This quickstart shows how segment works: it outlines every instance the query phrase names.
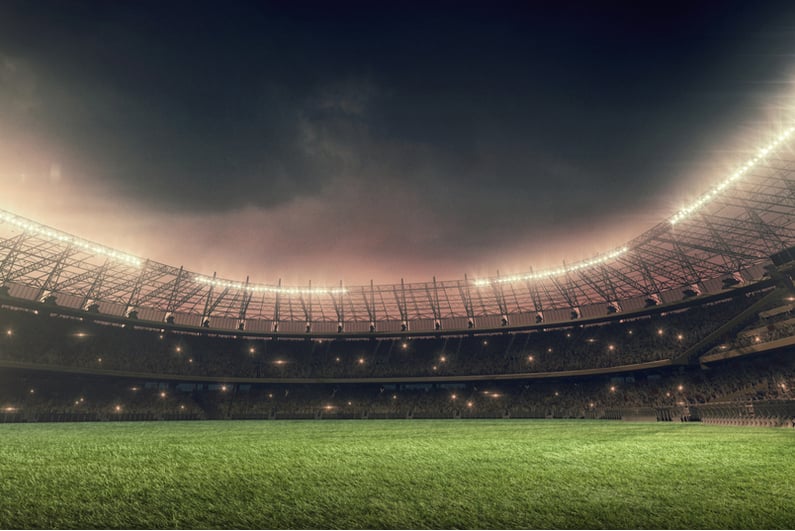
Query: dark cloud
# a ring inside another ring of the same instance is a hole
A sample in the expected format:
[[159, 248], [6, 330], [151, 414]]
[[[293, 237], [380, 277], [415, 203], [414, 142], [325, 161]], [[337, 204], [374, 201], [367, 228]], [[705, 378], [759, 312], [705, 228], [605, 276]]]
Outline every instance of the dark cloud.
[[[748, 145], [747, 130], [763, 131], [779, 117], [768, 111], [790, 76], [793, 10], [771, 4], [679, 3], [458, 4], [408, 7], [343, 4], [136, 2], [6, 2], [0, 8], [0, 149], [15, 173], [40, 174], [49, 187], [57, 173], [60, 201], [77, 205], [86, 194], [161, 226], [201, 227], [175, 258], [213, 269], [198, 253], [213, 246], [221, 257], [235, 252], [234, 275], [253, 268], [296, 271], [289, 263], [314, 262], [302, 275], [339, 274], [365, 255], [372, 270], [428, 271], [455, 276], [477, 269], [492, 272], [503, 263], [526, 269], [537, 258], [572, 256], [559, 241], [597, 235], [595, 245], [569, 244], [577, 259], [638, 233], [715, 179], [722, 166], [737, 160], [737, 153], [716, 154], [719, 145]], [[141, 245], [141, 252], [169, 253], [161, 245]], [[764, 116], [772, 123], [742, 127]], [[242, 253], [232, 246], [257, 241]]]

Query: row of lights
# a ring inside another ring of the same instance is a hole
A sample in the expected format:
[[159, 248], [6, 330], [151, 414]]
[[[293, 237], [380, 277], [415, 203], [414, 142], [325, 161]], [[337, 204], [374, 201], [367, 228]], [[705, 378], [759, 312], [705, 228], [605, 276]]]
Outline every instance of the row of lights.
[[[744, 175], [795, 132], [795, 127], [790, 127], [763, 148], [752, 158], [734, 172], [725, 180], [703, 195], [690, 205], [681, 209], [669, 221], [674, 225], [694, 212], [713, 199], [732, 183]], [[584, 261], [569, 266], [522, 275], [475, 280], [474, 284], [479, 287], [493, 284], [508, 283], [531, 280], [538, 280], [558, 276], [598, 265], [614, 259], [628, 251], [626, 246], [606, 254]]]
[[768, 154], [790, 137], [795, 130], [795, 127], [790, 127], [778, 136], [771, 142], [763, 148], [751, 159], [732, 173], [731, 175], [708, 192], [703, 195], [687, 207], [683, 208], [678, 212], [669, 220], [672, 226], [699, 209], [718, 195], [732, 183], [743, 176], [760, 162], [765, 159]]
[[141, 267], [142, 261], [140, 258], [105, 247], [55, 230], [25, 219], [5, 211], [0, 211], [0, 221], [8, 223], [28, 233], [34, 234], [45, 237], [51, 240], [66, 243], [92, 253], [108, 257], [114, 260], [136, 267]]
[[273, 293], [293, 295], [307, 295], [311, 294], [328, 295], [339, 295], [348, 293], [347, 288], [306, 288], [284, 287], [255, 284], [248, 284], [198, 275], [194, 277], [194, 281], [212, 286], [259, 293]]
[[478, 279], [474, 281], [475, 286], [481, 287], [488, 285], [517, 282], [521, 281], [545, 279], [558, 276], [588, 268], [613, 260], [629, 251], [628, 247], [624, 246], [611, 252], [569, 265], [554, 269], [543, 270], [538, 272], [521, 275], [516, 275], [486, 279]]

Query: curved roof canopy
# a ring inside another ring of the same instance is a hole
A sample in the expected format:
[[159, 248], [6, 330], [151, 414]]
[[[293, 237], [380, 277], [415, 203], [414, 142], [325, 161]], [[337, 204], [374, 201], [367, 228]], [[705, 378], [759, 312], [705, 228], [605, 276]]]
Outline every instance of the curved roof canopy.
[[729, 286], [759, 280], [771, 255], [795, 245], [795, 162], [791, 142], [795, 127], [781, 132], [728, 177], [682, 210], [620, 247], [586, 261], [564, 265], [556, 269], [503, 277], [386, 284], [324, 287], [263, 284], [223, 279], [144, 259], [76, 237], [0, 209], [0, 284], [8, 287], [12, 295], [33, 300], [56, 296], [59, 305], [83, 309], [93, 304], [102, 313], [123, 316], [134, 310], [140, 319], [162, 322], [171, 316], [176, 323], [197, 326], [212, 323], [213, 328], [259, 332], [330, 332], [425, 330], [531, 325], [541, 319], [546, 323], [640, 309], [647, 305], [677, 301], [687, 296], [715, 293]]

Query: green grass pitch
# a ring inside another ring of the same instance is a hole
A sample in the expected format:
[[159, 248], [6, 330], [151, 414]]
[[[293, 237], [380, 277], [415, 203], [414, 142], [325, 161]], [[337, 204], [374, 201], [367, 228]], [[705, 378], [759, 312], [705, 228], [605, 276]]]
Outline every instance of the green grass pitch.
[[795, 430], [782, 429], [599, 421], [454, 420], [360, 421], [257, 421], [36, 424], [0, 425], [0, 528], [583, 528], [795, 528]]

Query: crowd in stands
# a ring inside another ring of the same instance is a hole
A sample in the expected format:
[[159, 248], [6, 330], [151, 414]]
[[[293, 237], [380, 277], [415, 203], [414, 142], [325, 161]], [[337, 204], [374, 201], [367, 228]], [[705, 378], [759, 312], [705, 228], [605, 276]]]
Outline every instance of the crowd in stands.
[[669, 313], [660, 312], [642, 317], [555, 329], [439, 337], [403, 337], [360, 339], [287, 339], [230, 337], [193, 333], [183, 333], [142, 327], [140, 323], [113, 324], [72, 317], [52, 316], [6, 308], [0, 309], [0, 360], [73, 368], [141, 372], [165, 375], [264, 378], [346, 378], [459, 376], [534, 373], [612, 367], [675, 358], [750, 304], [751, 297], [740, 295], [733, 299]]
[[757, 319], [734, 336], [713, 347], [707, 354], [713, 354], [753, 346], [761, 346], [785, 338], [792, 338], [795, 334], [795, 306], [790, 302], [787, 304], [781, 305], [764, 312], [760, 312]]
[[680, 418], [688, 407], [713, 404], [784, 403], [795, 413], [795, 358], [790, 351], [780, 351], [751, 358], [739, 358], [718, 364], [706, 370], [699, 367], [667, 368], [626, 375], [515, 381], [486, 381], [465, 383], [348, 384], [263, 384], [185, 383], [80, 375], [66, 375], [16, 370], [13, 374], [6, 372], [0, 386], [0, 421], [207, 419], [316, 419], [324, 418], [353, 419], [401, 418], [619, 418], [638, 408], [652, 409], [658, 416], [668, 411], [668, 417]]
[[88, 379], [67, 375], [31, 373], [22, 375], [5, 373], [0, 381], [0, 421], [79, 421], [102, 420], [164, 420], [205, 418], [204, 412], [190, 397], [169, 390], [167, 385], [155, 382], [133, 383], [123, 380]]
[[[299, 340], [227, 337], [144, 328], [131, 322], [123, 325], [0, 307], [0, 361], [29, 364], [27, 368], [8, 368], [0, 373], [0, 421], [339, 418], [621, 418], [629, 410], [650, 409], [665, 420], [688, 417], [687, 409], [710, 411], [709, 405], [758, 403], [769, 409], [795, 410], [795, 361], [792, 347], [711, 363], [706, 367], [667, 367], [615, 374], [501, 380], [490, 376], [612, 367], [676, 357], [746, 308], [756, 299], [743, 296], [721, 302], [633, 319], [614, 320], [595, 325], [516, 332], [445, 337]], [[791, 305], [762, 312], [744, 329], [718, 341], [717, 350], [768, 342], [795, 334]], [[360, 378], [397, 377], [397, 382], [313, 382], [311, 378]], [[411, 378], [430, 376], [479, 376], [475, 381], [422, 381]], [[168, 380], [173, 375], [219, 378], [210, 382]], [[228, 377], [247, 377], [246, 383], [229, 382]], [[287, 380], [297, 377], [311, 379], [306, 384]]]

